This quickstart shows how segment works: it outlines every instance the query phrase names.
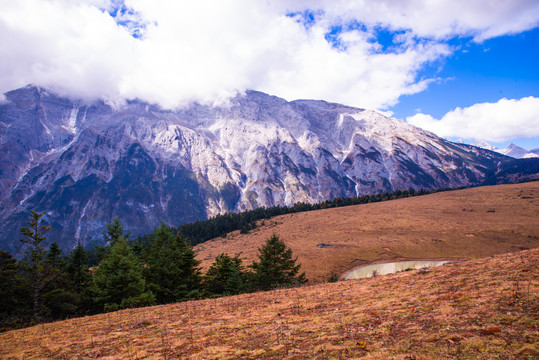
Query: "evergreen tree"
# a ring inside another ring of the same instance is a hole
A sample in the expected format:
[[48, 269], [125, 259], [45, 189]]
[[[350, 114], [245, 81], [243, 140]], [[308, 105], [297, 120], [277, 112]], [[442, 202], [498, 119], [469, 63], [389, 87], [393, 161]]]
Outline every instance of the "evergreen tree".
[[91, 278], [88, 263], [88, 254], [82, 245], [79, 240], [77, 247], [71, 253], [67, 267], [67, 274], [72, 288], [78, 297], [78, 311], [79, 315], [87, 313], [91, 308], [91, 303], [92, 303], [90, 290]]
[[94, 243], [87, 250], [85, 249], [88, 256], [88, 266], [90, 267], [97, 266], [104, 258], [107, 252], [108, 248], [104, 246]]
[[91, 279], [91, 276], [89, 272], [88, 259], [88, 255], [86, 251], [82, 245], [79, 240], [77, 247], [73, 251], [70, 256], [69, 262], [67, 268], [67, 272], [71, 282], [74, 288], [78, 293], [82, 293], [88, 286]]
[[113, 311], [122, 308], [144, 306], [150, 305], [154, 303], [155, 297], [151, 292], [147, 292], [145, 288], [145, 282], [142, 275], [142, 266], [138, 258], [134, 255], [127, 242], [123, 237], [119, 237], [114, 242], [108, 253], [98, 266], [93, 277], [92, 289], [94, 294], [94, 300], [104, 311]]
[[10, 253], [0, 250], [0, 329], [3, 324], [7, 325], [7, 319], [14, 314], [17, 305], [16, 298], [16, 288], [18, 288], [17, 269], [17, 261], [12, 257]]
[[63, 257], [63, 252], [56, 241], [55, 241], [50, 245], [48, 253], [47, 251], [45, 262], [46, 261], [51, 267], [61, 270], [65, 269], [66, 265], [67, 265]]
[[292, 258], [292, 251], [275, 233], [266, 242], [263, 247], [259, 248], [258, 262], [254, 261], [249, 267], [253, 269], [251, 286], [255, 289], [264, 290], [269, 290], [281, 286], [286, 286], [286, 287], [299, 285], [307, 282], [304, 272], [298, 275], [301, 265], [296, 265], [297, 258], [295, 259]]
[[45, 213], [37, 213], [31, 210], [31, 219], [29, 223], [29, 227], [22, 227], [21, 231], [24, 236], [21, 240], [25, 248], [25, 259], [20, 263], [23, 274], [23, 279], [24, 284], [28, 290], [32, 305], [32, 312], [34, 321], [39, 321], [42, 310], [42, 305], [41, 301], [43, 289], [53, 279], [55, 275], [50, 266], [45, 261], [45, 257], [46, 253], [43, 244], [46, 239], [46, 233], [51, 227], [42, 224], [42, 218]]
[[122, 238], [126, 240], [130, 237], [130, 232], [124, 232], [124, 227], [118, 218], [119, 217], [114, 217], [113, 222], [106, 225], [107, 231], [103, 233], [104, 239], [108, 245], [112, 246], [118, 239]]
[[79, 297], [72, 288], [67, 273], [67, 264], [64, 258], [62, 250], [55, 241], [50, 246], [45, 258], [45, 262], [51, 275], [51, 281], [47, 284], [43, 290], [43, 304], [44, 314], [51, 319], [59, 319], [73, 316], [77, 313]]
[[163, 224], [158, 228], [154, 229], [154, 233], [151, 238], [146, 257], [146, 266], [144, 270], [145, 278], [148, 284], [149, 289], [156, 295], [157, 302], [161, 304], [174, 302], [186, 299], [199, 297], [201, 288], [201, 278], [200, 271], [198, 267], [200, 263], [195, 257], [196, 255], [193, 249], [180, 234], [174, 235], [172, 229]]
[[238, 255], [231, 257], [226, 254], [220, 254], [215, 260], [206, 273], [204, 280], [205, 287], [209, 294], [214, 295], [231, 295], [238, 294], [244, 290], [245, 284], [245, 274], [243, 270], [242, 261]]

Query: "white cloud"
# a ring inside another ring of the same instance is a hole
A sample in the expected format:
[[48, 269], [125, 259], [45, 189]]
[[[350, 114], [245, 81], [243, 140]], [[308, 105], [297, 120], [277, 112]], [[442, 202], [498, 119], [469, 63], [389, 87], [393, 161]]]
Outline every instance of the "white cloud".
[[31, 82], [65, 94], [72, 93], [85, 98], [110, 97], [117, 96], [117, 85], [121, 83], [123, 74], [134, 70], [129, 59], [135, 52], [135, 40], [110, 17], [105, 15], [97, 8], [81, 3], [74, 3], [55, 1], [19, 1], [1, 5], [3, 10], [0, 14], [0, 70], [0, 81], [3, 92]]
[[395, 30], [408, 29], [416, 36], [442, 39], [454, 36], [473, 36], [478, 41], [502, 35], [518, 33], [539, 26], [539, 3], [535, 0], [515, 0], [509, 1], [487, 0], [387, 0], [365, 1], [335, 0], [298, 0], [291, 2], [287, 0], [280, 0], [281, 3], [291, 3], [304, 8], [315, 7], [324, 9], [328, 17], [343, 21], [358, 20], [365, 24], [387, 26]]
[[[193, 100], [207, 102], [218, 101], [247, 89], [256, 89], [290, 99], [303, 98], [324, 99], [372, 109], [384, 109], [396, 103], [400, 96], [423, 91], [433, 79], [418, 79], [418, 74], [425, 65], [449, 55], [452, 50], [442, 39], [457, 35], [472, 35], [479, 39], [525, 30], [537, 24], [539, 6], [536, 1], [513, 1], [493, 4], [489, 1], [341, 1], [283, 1], [222, 0], [216, 1], [138, 0], [0, 0], [0, 93], [31, 83], [44, 86], [60, 93], [89, 98], [101, 97], [114, 101], [124, 98], [138, 98], [171, 107]], [[389, 52], [383, 52], [374, 37], [376, 25], [403, 32], [397, 45]], [[366, 28], [346, 29], [338, 35], [345, 48], [336, 49], [325, 38], [332, 26], [347, 24], [353, 20], [366, 24]], [[308, 28], [287, 13], [307, 9], [316, 10], [316, 19]], [[130, 10], [113, 18], [108, 14], [119, 7]], [[129, 32], [142, 29], [142, 38], [136, 39]]]
[[408, 123], [432, 132], [442, 137], [460, 137], [466, 139], [479, 139], [491, 142], [502, 142], [516, 138], [527, 138], [539, 136], [539, 98], [530, 96], [520, 99], [501, 99], [495, 103], [478, 103], [466, 108], [457, 108], [449, 112], [438, 120], [429, 115], [420, 113], [406, 119]]

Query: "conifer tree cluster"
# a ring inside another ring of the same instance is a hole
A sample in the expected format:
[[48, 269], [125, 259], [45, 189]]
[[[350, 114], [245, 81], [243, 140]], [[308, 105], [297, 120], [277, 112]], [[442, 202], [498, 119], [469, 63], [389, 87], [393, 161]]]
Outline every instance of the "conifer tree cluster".
[[[31, 212], [28, 226], [21, 228], [22, 259], [18, 262], [10, 253], [0, 250], [0, 330], [33, 324], [40, 322], [133, 307], [161, 304], [205, 297], [216, 297], [276, 288], [301, 285], [307, 281], [291, 251], [277, 235], [271, 236], [259, 250], [258, 260], [247, 266], [243, 265], [239, 255], [220, 254], [204, 275], [192, 246], [235, 230], [247, 233], [257, 226], [258, 222], [278, 215], [389, 200], [447, 190], [416, 191], [412, 189], [350, 198], [338, 198], [315, 204], [298, 203], [291, 206], [278, 206], [257, 209], [240, 213], [219, 215], [211, 219], [182, 225], [176, 229], [162, 224], [149, 234], [131, 240], [120, 221], [116, 217], [107, 226], [103, 236], [105, 246], [96, 245], [88, 251], [80, 243], [66, 256], [56, 242], [49, 242], [46, 235], [50, 227], [44, 223], [44, 213]], [[337, 281], [338, 277], [332, 276], [329, 281]]]
[[266, 220], [276, 216], [309, 211], [355, 205], [385, 201], [395, 199], [424, 195], [436, 192], [445, 191], [450, 189], [426, 190], [417, 191], [413, 189], [407, 190], [397, 190], [391, 193], [381, 193], [373, 195], [365, 195], [347, 198], [337, 198], [313, 204], [300, 202], [290, 206], [281, 206], [263, 207], [238, 213], [229, 213], [216, 216], [210, 219], [184, 224], [177, 228], [187, 239], [191, 244], [195, 245], [216, 237], [224, 236], [228, 233], [239, 229], [241, 234], [245, 234], [257, 227], [257, 222]]
[[116, 217], [108, 226], [103, 238], [107, 244], [94, 254], [98, 264], [90, 268], [88, 253], [79, 242], [76, 248], [66, 256], [56, 242], [48, 243], [46, 234], [50, 227], [45, 224], [44, 213], [31, 212], [29, 226], [21, 228], [24, 257], [19, 263], [8, 252], [0, 251], [0, 330], [71, 317], [113, 311], [120, 309], [171, 303], [192, 299], [225, 296], [283, 287], [297, 286], [306, 282], [305, 274], [299, 273], [300, 266], [293, 257], [291, 249], [276, 235], [271, 236], [259, 250], [258, 259], [245, 268], [239, 255], [220, 254], [206, 272], [202, 274], [195, 252], [192, 247], [181, 234], [163, 223], [142, 241], [128, 241], [129, 234]]

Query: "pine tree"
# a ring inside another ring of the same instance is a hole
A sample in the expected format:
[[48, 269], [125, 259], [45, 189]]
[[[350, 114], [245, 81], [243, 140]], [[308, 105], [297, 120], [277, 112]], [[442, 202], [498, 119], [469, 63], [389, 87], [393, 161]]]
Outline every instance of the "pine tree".
[[119, 217], [114, 217], [113, 222], [106, 225], [107, 231], [103, 233], [103, 237], [107, 244], [111, 246], [114, 245], [115, 241], [121, 238], [128, 239], [130, 235], [130, 232], [124, 232], [124, 227], [118, 218]]
[[244, 290], [245, 286], [245, 274], [243, 270], [242, 261], [238, 255], [231, 257], [226, 254], [221, 254], [215, 258], [215, 260], [208, 270], [204, 278], [205, 287], [209, 294], [214, 295], [231, 295], [238, 294]]
[[53, 319], [59, 319], [74, 316], [78, 308], [78, 296], [72, 288], [67, 273], [67, 263], [63, 255], [63, 252], [58, 245], [57, 242], [53, 242], [50, 246], [45, 258], [45, 262], [49, 270], [51, 277], [50, 281], [43, 290], [43, 309], [46, 316]]
[[198, 297], [201, 289], [201, 278], [200, 271], [198, 267], [200, 263], [195, 257], [196, 255], [193, 249], [180, 234], [174, 235], [171, 229], [164, 224], [158, 228], [154, 229], [154, 233], [151, 239], [148, 251], [145, 257], [146, 265], [144, 272], [149, 289], [155, 294], [158, 303], [163, 304]]
[[145, 282], [142, 275], [142, 266], [138, 258], [134, 255], [127, 242], [123, 237], [119, 237], [114, 242], [108, 253], [100, 263], [93, 277], [92, 289], [94, 294], [94, 300], [103, 310], [108, 311], [116, 310], [122, 308], [144, 306], [150, 305], [154, 303], [155, 298], [151, 292], [147, 292], [145, 288]]
[[81, 294], [87, 289], [89, 285], [91, 280], [91, 276], [89, 271], [88, 260], [88, 255], [86, 251], [82, 245], [79, 241], [77, 246], [71, 254], [67, 268], [67, 272], [73, 287], [77, 293]]
[[45, 258], [45, 261], [52, 267], [61, 270], [63, 270], [66, 266], [67, 265], [63, 257], [63, 252], [56, 241], [54, 241], [50, 246]]
[[43, 290], [48, 283], [54, 278], [54, 274], [51, 269], [45, 261], [45, 257], [46, 253], [43, 244], [46, 240], [46, 233], [51, 227], [42, 224], [42, 218], [45, 213], [37, 213], [31, 210], [31, 219], [29, 223], [29, 227], [22, 227], [21, 231], [24, 237], [20, 240], [25, 247], [25, 260], [20, 263], [23, 273], [23, 281], [26, 287], [30, 291], [29, 295], [31, 299], [33, 318], [35, 322], [39, 321], [42, 310], [42, 305], [41, 300]]
[[78, 298], [77, 305], [77, 311], [79, 315], [87, 313], [92, 308], [92, 303], [90, 287], [91, 283], [91, 275], [89, 271], [88, 258], [87, 252], [79, 241], [77, 246], [70, 255], [69, 261], [67, 267], [67, 274], [72, 290], [76, 293]]
[[268, 290], [283, 286], [287, 287], [300, 285], [307, 282], [304, 272], [298, 275], [301, 265], [296, 265], [297, 258], [295, 259], [292, 258], [292, 251], [275, 233], [267, 241], [263, 247], [259, 248], [258, 262], [254, 261], [250, 267], [253, 270], [251, 282], [251, 286], [255, 289], [264, 290]]
[[12, 257], [10, 253], [0, 250], [0, 324], [4, 323], [4, 320], [14, 313], [17, 304], [15, 298], [17, 285], [18, 281], [17, 276], [17, 261]]

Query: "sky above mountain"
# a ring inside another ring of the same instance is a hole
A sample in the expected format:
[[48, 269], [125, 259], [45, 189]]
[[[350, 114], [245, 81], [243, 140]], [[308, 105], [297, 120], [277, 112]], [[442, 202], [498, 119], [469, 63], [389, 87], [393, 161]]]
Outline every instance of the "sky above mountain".
[[118, 104], [127, 99], [137, 98], [171, 108], [195, 101], [206, 103], [225, 103], [228, 98], [249, 89], [259, 90], [291, 100], [303, 98], [320, 99], [381, 111], [455, 141], [473, 142], [480, 139], [504, 148], [510, 141], [529, 149], [539, 147], [539, 4], [536, 0], [497, 1], [493, 0], [389, 0], [367, 1], [337, 0], [289, 1], [220, 0], [216, 1], [142, 0], [0, 0], [0, 93], [32, 83], [65, 95], [89, 100], [100, 98]]

